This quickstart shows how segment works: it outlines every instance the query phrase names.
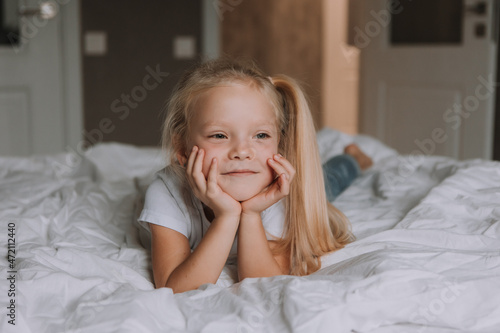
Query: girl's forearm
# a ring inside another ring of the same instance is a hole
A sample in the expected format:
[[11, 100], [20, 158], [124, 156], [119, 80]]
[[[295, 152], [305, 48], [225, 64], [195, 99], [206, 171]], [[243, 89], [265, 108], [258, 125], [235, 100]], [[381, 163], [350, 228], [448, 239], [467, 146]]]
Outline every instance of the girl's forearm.
[[247, 215], [242, 214], [238, 231], [238, 275], [240, 280], [249, 277], [263, 277], [279, 275], [283, 274], [280, 267], [272, 254], [261, 219], [260, 214]]
[[238, 227], [238, 217], [220, 217], [213, 220], [207, 232], [191, 255], [170, 274], [165, 286], [173, 289], [174, 293], [197, 289], [201, 285], [207, 283], [215, 283], [219, 277], [225, 264], [236, 235]]

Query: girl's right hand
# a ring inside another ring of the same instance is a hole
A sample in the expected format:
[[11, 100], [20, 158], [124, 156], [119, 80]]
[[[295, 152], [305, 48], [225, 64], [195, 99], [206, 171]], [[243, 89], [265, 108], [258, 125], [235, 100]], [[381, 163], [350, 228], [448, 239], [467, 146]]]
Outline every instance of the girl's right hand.
[[241, 204], [221, 189], [217, 182], [217, 172], [218, 166], [215, 158], [211, 161], [210, 168], [206, 179], [203, 173], [202, 168], [205, 155], [204, 150], [194, 146], [188, 158], [186, 169], [187, 180], [196, 197], [202, 201], [207, 206], [211, 208], [214, 213], [215, 217], [220, 217], [224, 215], [236, 217], [239, 219], [241, 212]]

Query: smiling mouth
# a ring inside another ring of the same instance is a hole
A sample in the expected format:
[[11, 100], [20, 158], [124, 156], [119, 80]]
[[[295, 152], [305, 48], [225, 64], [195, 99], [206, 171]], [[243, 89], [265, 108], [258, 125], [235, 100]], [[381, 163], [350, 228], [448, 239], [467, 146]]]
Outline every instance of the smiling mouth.
[[244, 176], [248, 176], [257, 174], [257, 172], [249, 170], [234, 170], [236, 171], [232, 171], [225, 173], [221, 174], [227, 176], [239, 176], [243, 177]]

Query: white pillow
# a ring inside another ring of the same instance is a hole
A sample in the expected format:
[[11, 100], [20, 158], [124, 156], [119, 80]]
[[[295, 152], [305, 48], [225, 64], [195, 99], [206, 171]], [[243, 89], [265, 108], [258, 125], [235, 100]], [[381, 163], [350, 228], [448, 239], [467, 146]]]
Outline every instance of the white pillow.
[[397, 151], [387, 146], [378, 140], [372, 137], [364, 135], [350, 135], [331, 128], [324, 127], [317, 133], [317, 137], [320, 155], [322, 163], [324, 163], [331, 158], [335, 156], [343, 153], [345, 146], [346, 146], [352, 143], [356, 143], [364, 153], [371, 157], [375, 164], [376, 163], [385, 158], [398, 155]]

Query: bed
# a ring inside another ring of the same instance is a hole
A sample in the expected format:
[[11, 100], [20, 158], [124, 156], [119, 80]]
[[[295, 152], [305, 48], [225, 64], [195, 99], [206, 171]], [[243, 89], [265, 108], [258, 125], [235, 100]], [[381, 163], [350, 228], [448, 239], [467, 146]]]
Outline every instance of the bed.
[[102, 143], [84, 152], [70, 151], [58, 154], [22, 158], [0, 157], [0, 247], [4, 254], [1, 258], [1, 332], [370, 332], [500, 332], [500, 162], [480, 160], [459, 161], [446, 157], [401, 155], [373, 138], [361, 135], [352, 136], [329, 129], [324, 129], [317, 134], [322, 160], [340, 153], [345, 145], [354, 141], [375, 160], [374, 166], [336, 199], [335, 203], [350, 219], [357, 240], [345, 248], [322, 258], [322, 269], [307, 277], [282, 276], [235, 281], [235, 267], [226, 266], [217, 283], [204, 285], [197, 290], [174, 295], [168, 287], [154, 290], [149, 253], [140, 243], [135, 218], [146, 188], [154, 172], [163, 166], [165, 159], [160, 150], [115, 143]]

